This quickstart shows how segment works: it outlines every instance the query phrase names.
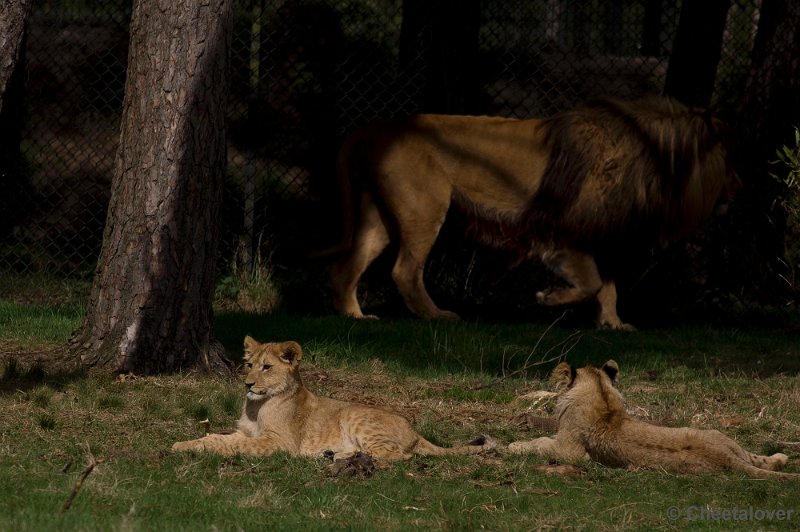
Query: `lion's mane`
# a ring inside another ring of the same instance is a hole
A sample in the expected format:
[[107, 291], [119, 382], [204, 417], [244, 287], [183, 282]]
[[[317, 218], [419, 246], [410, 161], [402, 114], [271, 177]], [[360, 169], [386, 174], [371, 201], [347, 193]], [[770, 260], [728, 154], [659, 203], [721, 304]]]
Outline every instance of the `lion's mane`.
[[631, 102], [600, 99], [542, 121], [541, 127], [545, 129], [545, 144], [549, 159], [538, 189], [531, 199], [523, 222], [535, 240], [556, 244], [563, 243], [599, 252], [610, 246], [671, 240], [688, 234], [708, 216], [724, 188], [732, 181], [738, 181], [728, 163], [722, 137], [721, 123], [705, 111], [689, 108], [669, 98], [650, 98]]

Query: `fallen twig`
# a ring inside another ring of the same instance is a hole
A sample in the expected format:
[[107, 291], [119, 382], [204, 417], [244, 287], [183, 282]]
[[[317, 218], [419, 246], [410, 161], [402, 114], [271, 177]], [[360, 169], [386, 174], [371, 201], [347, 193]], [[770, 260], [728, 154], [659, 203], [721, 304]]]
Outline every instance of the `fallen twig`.
[[[566, 338], [552, 346], [543, 354], [541, 359], [536, 362], [530, 362], [531, 357], [536, 353], [543, 339], [554, 326], [563, 318], [566, 313], [564, 313], [547, 327], [539, 338], [521, 367], [490, 382], [474, 386], [471, 390], [478, 390], [487, 388], [498, 384], [509, 378], [529, 370], [534, 367], [551, 363], [555, 361], [562, 360], [574, 347], [580, 340], [582, 336], [579, 331], [575, 331]], [[554, 356], [550, 356], [553, 351], [561, 346], [560, 352]]]
[[794, 452], [800, 452], [800, 442], [780, 441], [772, 441], [768, 442], [779, 447], [784, 450], [790, 450]]
[[62, 506], [60, 512], [62, 515], [69, 510], [83, 483], [96, 466], [102, 464], [105, 460], [101, 458], [98, 459], [92, 458], [91, 462], [85, 468], [76, 482], [69, 496]]

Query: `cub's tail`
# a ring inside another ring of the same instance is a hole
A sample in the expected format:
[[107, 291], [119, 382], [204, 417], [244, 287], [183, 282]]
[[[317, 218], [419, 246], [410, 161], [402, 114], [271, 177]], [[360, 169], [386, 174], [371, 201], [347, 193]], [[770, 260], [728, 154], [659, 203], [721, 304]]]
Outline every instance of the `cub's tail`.
[[452, 447], [440, 447], [431, 443], [421, 436], [412, 452], [421, 455], [432, 455], [436, 456], [453, 455], [468, 455], [477, 454], [488, 450], [497, 448], [499, 445], [498, 441], [487, 435], [481, 435], [470, 441], [467, 445]]

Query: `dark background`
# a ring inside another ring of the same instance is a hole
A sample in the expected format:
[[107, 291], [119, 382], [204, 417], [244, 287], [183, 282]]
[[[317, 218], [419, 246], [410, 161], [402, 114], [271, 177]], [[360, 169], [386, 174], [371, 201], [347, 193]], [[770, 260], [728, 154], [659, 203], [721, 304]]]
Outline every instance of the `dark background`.
[[[799, 117], [797, 96], [781, 96], [762, 85], [776, 76], [788, 76], [787, 87], [797, 86], [796, 75], [782, 65], [796, 55], [797, 34], [786, 35], [786, 48], [757, 49], [759, 25], [773, 4], [785, 9], [790, 0], [707, 1], [681, 19], [682, 3], [674, 0], [462, 0], [351, 0], [290, 1], [237, 0], [229, 108], [228, 165], [218, 292], [235, 300], [244, 279], [270, 284], [269, 301], [254, 309], [280, 308], [311, 314], [331, 312], [325, 285], [326, 262], [305, 260], [306, 254], [337, 242], [340, 230], [334, 159], [343, 136], [370, 120], [421, 111], [530, 117], [546, 116], [602, 94], [628, 98], [667, 92], [714, 109], [731, 127], [737, 166], [746, 188], [727, 216], [712, 219], [698, 234], [669, 248], [651, 250], [649, 263], [633, 269], [621, 282], [621, 316], [638, 324], [661, 323], [677, 317], [700, 316], [705, 320], [734, 311], [795, 306], [798, 284], [793, 275], [800, 258], [795, 191], [768, 175], [764, 161], [792, 137], [782, 130], [759, 150], [749, 150], [769, 126], [776, 103], [790, 106], [776, 119], [785, 122]], [[91, 281], [100, 247], [118, 138], [127, 55], [130, 2], [118, 0], [76, 1], [36, 1], [23, 57], [0, 126], [3, 139], [0, 186], [0, 297], [56, 303], [63, 292], [41, 287]], [[448, 221], [425, 272], [432, 295], [442, 307], [485, 319], [549, 319], [561, 313], [536, 306], [533, 294], [554, 279], [537, 261], [515, 265], [512, 257], [464, 241], [456, 220]], [[388, 274], [390, 258], [383, 258], [368, 273], [363, 292], [366, 304], [387, 315], [404, 313]], [[771, 171], [784, 176], [789, 170], [777, 164]], [[713, 40], [715, 23], [722, 38]]]

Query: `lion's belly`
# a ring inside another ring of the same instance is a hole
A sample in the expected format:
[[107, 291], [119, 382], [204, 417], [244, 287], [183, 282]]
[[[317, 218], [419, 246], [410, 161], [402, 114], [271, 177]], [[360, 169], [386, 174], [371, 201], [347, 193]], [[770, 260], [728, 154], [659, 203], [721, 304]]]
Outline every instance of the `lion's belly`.
[[452, 161], [447, 167], [447, 174], [453, 188], [473, 203], [502, 212], [517, 213], [524, 211], [537, 188], [540, 176], [537, 163], [531, 156], [517, 158], [519, 154], [493, 159], [488, 156], [484, 157], [479, 155], [474, 158], [466, 157], [457, 161]]

